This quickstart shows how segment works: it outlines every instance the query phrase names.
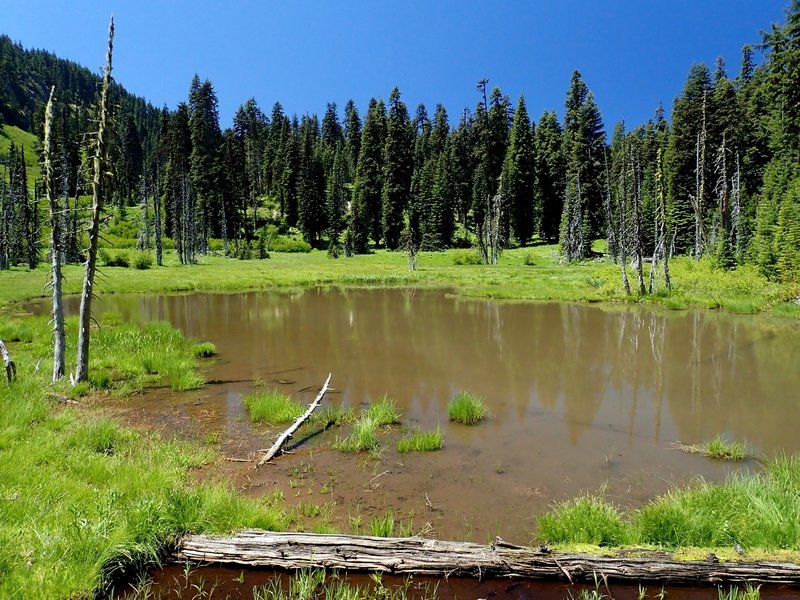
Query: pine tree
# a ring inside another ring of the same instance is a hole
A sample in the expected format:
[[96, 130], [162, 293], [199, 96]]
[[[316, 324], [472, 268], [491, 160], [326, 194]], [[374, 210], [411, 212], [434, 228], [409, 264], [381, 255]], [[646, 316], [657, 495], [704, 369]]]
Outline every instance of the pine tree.
[[300, 162], [297, 185], [298, 193], [298, 222], [305, 239], [314, 246], [318, 246], [321, 239], [321, 235], [326, 228], [326, 213], [325, 190], [322, 149], [317, 146], [317, 128], [316, 117], [305, 117], [300, 127], [301, 149], [299, 158]]
[[548, 243], [555, 243], [558, 239], [560, 222], [563, 209], [566, 177], [566, 169], [563, 152], [563, 133], [555, 112], [545, 112], [541, 118], [535, 132], [536, 159], [535, 172], [536, 176], [535, 187], [535, 208], [537, 219], [539, 236]]
[[117, 201], [120, 207], [133, 205], [138, 193], [141, 178], [143, 174], [144, 156], [141, 139], [132, 114], [128, 113], [125, 118], [120, 135], [120, 152], [119, 169], [115, 178], [118, 194]]
[[[241, 176], [244, 181], [244, 190], [246, 194], [247, 202], [243, 208], [244, 212], [251, 210], [251, 218], [247, 219], [243, 214], [243, 225], [247, 225], [248, 235], [253, 236], [257, 227], [257, 218], [259, 199], [267, 190], [267, 174], [272, 172], [266, 165], [269, 124], [268, 120], [254, 99], [250, 97], [237, 111], [233, 120], [233, 130], [237, 140], [241, 147], [244, 162]], [[235, 178], [235, 174], [228, 172], [226, 167], [226, 175]], [[227, 151], [230, 159], [232, 146], [228, 146]]]
[[212, 84], [208, 79], [201, 83], [198, 75], [195, 75], [191, 84], [189, 100], [189, 122], [192, 146], [190, 161], [190, 180], [197, 199], [197, 208], [199, 213], [200, 251], [207, 251], [209, 236], [221, 236], [221, 200], [219, 196], [221, 132], [219, 124], [218, 103]]
[[340, 243], [340, 237], [344, 228], [346, 206], [348, 199], [348, 191], [346, 185], [348, 155], [345, 143], [340, 143], [336, 148], [331, 172], [327, 180], [326, 197], [326, 217], [328, 226], [327, 231], [330, 246], [329, 251], [333, 254], [337, 254]]
[[360, 253], [367, 253], [370, 233], [377, 244], [380, 240], [381, 208], [381, 198], [383, 183], [383, 152], [385, 124], [385, 107], [382, 102], [372, 99], [364, 125], [358, 162], [353, 188], [352, 215], [350, 227], [353, 241], [353, 251]]
[[[575, 70], [567, 97], [563, 140], [567, 179], [567, 190], [561, 227], [562, 251], [568, 261], [588, 257], [591, 251], [591, 240], [603, 230], [603, 208], [605, 192], [604, 174], [605, 134], [599, 110], [590, 91], [583, 81], [579, 72]], [[579, 202], [580, 206], [573, 206], [574, 202]]]
[[689, 252], [698, 245], [695, 206], [708, 206], [711, 201], [709, 193], [711, 186], [706, 186], [699, 197], [698, 181], [701, 177], [708, 181], [712, 181], [712, 175], [707, 164], [699, 159], [699, 141], [702, 136], [709, 95], [712, 90], [709, 70], [706, 65], [701, 63], [692, 67], [681, 96], [675, 100], [672, 115], [672, 129], [668, 157], [668, 167], [669, 192], [668, 201], [670, 226], [674, 236], [674, 251], [679, 254]]
[[534, 216], [535, 163], [536, 157], [533, 129], [528, 115], [523, 95], [521, 95], [514, 115], [509, 144], [502, 170], [501, 183], [505, 205], [509, 211], [513, 232], [518, 242], [523, 246], [529, 241], [535, 229]]
[[401, 101], [399, 89], [395, 87], [390, 94], [386, 137], [384, 149], [384, 174], [382, 194], [383, 209], [382, 213], [383, 223], [383, 234], [387, 248], [394, 250], [399, 247], [401, 233], [403, 229], [403, 215], [409, 200], [413, 162], [412, 152], [414, 135], [405, 103]]
[[356, 106], [352, 99], [347, 102], [344, 111], [344, 132], [346, 156], [346, 180], [352, 182], [355, 176], [360, 150], [362, 130], [361, 129], [361, 120]]

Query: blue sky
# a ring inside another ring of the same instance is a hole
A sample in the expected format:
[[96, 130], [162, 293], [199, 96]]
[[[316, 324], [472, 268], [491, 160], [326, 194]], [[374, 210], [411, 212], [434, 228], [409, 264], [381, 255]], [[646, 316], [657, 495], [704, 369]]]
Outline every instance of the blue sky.
[[423, 101], [432, 115], [436, 102], [443, 102], [454, 122], [464, 107], [473, 108], [478, 99], [475, 83], [485, 77], [515, 101], [524, 92], [530, 114], [536, 118], [546, 109], [561, 113], [572, 70], [579, 69], [598, 100], [608, 132], [621, 117], [634, 126], [650, 117], [661, 100], [669, 111], [693, 63], [725, 57], [731, 77], [738, 73], [742, 44], [760, 42], [759, 32], [782, 20], [789, 0], [538, 0], [497, 1], [447, 0], [427, 2], [412, 0], [378, 1], [210, 0], [30, 0], [7, 3], [0, 12], [0, 30], [25, 46], [47, 49], [99, 72], [103, 62], [107, 21], [113, 12], [117, 27], [114, 76], [129, 90], [157, 104], [172, 107], [186, 98], [193, 73], [212, 81], [218, 94], [222, 127], [228, 126], [237, 107], [252, 95], [267, 114], [278, 99], [288, 113], [323, 113], [327, 102], [335, 101], [341, 110], [349, 97], [363, 110], [371, 96], [386, 98], [396, 84], [412, 110]]

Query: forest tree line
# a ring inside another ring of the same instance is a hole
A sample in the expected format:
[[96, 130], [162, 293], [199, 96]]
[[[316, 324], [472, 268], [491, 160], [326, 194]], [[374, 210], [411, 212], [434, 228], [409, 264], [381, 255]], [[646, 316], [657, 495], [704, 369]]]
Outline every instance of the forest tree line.
[[[750, 262], [771, 278], [792, 282], [800, 280], [800, 2], [793, 0], [785, 23], [765, 33], [760, 48], [746, 46], [733, 76], [720, 58], [713, 69], [702, 63], [693, 66], [668, 120], [661, 106], [644, 125], [615, 124], [609, 136], [596, 100], [578, 71], [573, 74], [566, 98], [563, 122], [551, 110], [532, 121], [522, 95], [514, 102], [486, 80], [478, 81], [475, 107], [452, 117], [440, 103], [431, 110], [421, 104], [411, 111], [396, 87], [386, 100], [373, 97], [362, 115], [351, 99], [341, 110], [333, 102], [319, 115], [289, 116], [278, 101], [266, 113], [253, 98], [240, 105], [230, 128], [221, 128], [213, 83], [193, 77], [186, 102], [161, 111], [117, 91], [111, 156], [113, 197], [119, 214], [133, 204], [143, 207], [139, 245], [159, 248], [168, 236], [183, 263], [192, 263], [218, 239], [225, 254], [247, 256], [255, 243], [264, 247], [275, 233], [298, 231], [310, 245], [338, 254], [365, 253], [377, 247], [411, 252], [475, 245], [485, 262], [494, 262], [503, 247], [558, 242], [565, 261], [592, 258], [592, 240], [606, 238], [608, 254], [619, 263], [636, 265], [638, 291], [645, 293], [643, 262], [656, 264], [673, 255], [711, 256], [723, 269]], [[66, 102], [65, 114], [54, 118], [55, 174], [61, 185], [64, 220], [62, 252], [66, 261], [80, 260], [80, 200], [85, 184], [86, 132], [91, 130], [91, 115]], [[1, 267], [24, 262], [34, 267], [39, 255], [38, 192], [28, 184], [21, 150], [14, 148], [4, 159]], [[754, 52], [763, 51], [765, 59], [756, 65]], [[0, 69], [6, 55], [0, 42]], [[5, 106], [2, 115], [16, 114]]]

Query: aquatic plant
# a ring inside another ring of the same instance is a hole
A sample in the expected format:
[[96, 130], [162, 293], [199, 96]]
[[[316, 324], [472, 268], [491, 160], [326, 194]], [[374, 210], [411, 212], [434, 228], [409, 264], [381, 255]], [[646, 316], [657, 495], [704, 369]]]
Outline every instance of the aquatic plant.
[[332, 446], [338, 451], [347, 453], [360, 452], [373, 452], [379, 450], [379, 442], [377, 437], [378, 423], [374, 418], [364, 413], [354, 424], [352, 433], [348, 436], [342, 439], [337, 439]]
[[378, 426], [383, 426], [400, 423], [401, 414], [397, 408], [395, 401], [386, 395], [376, 402], [370, 405], [365, 414], [374, 420]]
[[397, 446], [398, 453], [419, 452], [425, 452], [438, 450], [443, 447], [443, 437], [440, 428], [438, 427], [432, 431], [414, 431], [406, 435], [399, 440]]
[[741, 461], [749, 456], [746, 445], [739, 441], [730, 442], [720, 435], [718, 435], [708, 442], [690, 445], [676, 443], [675, 447], [685, 452], [693, 454], [700, 454], [718, 460], [737, 461]]
[[465, 392], [460, 392], [448, 405], [448, 416], [450, 421], [469, 425], [473, 425], [478, 423], [486, 416], [487, 410], [483, 399], [475, 395]]
[[198, 342], [193, 345], [192, 350], [195, 357], [201, 358], [205, 358], [217, 355], [217, 349], [214, 343], [208, 342]]
[[599, 495], [588, 494], [556, 504], [550, 512], [538, 517], [539, 537], [551, 543], [590, 544], [600, 546], [619, 546], [629, 542], [631, 538], [628, 527], [618, 509]]
[[248, 395], [243, 400], [253, 422], [264, 422], [272, 424], [285, 423], [291, 423], [303, 413], [304, 409], [302, 405], [283, 392], [273, 389], [256, 392]]

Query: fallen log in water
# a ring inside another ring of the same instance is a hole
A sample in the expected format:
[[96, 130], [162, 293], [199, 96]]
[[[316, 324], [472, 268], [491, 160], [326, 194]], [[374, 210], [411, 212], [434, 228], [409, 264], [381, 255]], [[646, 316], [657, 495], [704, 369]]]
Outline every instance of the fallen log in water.
[[288, 429], [281, 434], [271, 448], [268, 449], [256, 465], [257, 469], [270, 460], [280, 451], [283, 446], [294, 434], [300, 427], [311, 415], [318, 406], [328, 389], [332, 374], [330, 372], [328, 377], [316, 398], [309, 406], [305, 413], [298, 418]]
[[420, 575], [440, 577], [461, 576], [484, 578], [532, 578], [567, 579], [572, 582], [595, 582], [595, 577], [614, 582], [642, 582], [664, 584], [800, 584], [800, 564], [773, 562], [716, 562], [712, 554], [710, 561], [677, 561], [666, 552], [651, 552], [634, 557], [552, 553], [547, 550], [516, 547], [501, 541], [491, 546], [461, 542], [432, 540], [418, 537], [397, 538], [301, 533], [278, 533], [248, 530], [227, 539], [197, 535], [184, 537], [171, 557], [178, 562], [204, 562], [242, 566], [286, 569], [319, 568], [377, 572], [398, 575]]

